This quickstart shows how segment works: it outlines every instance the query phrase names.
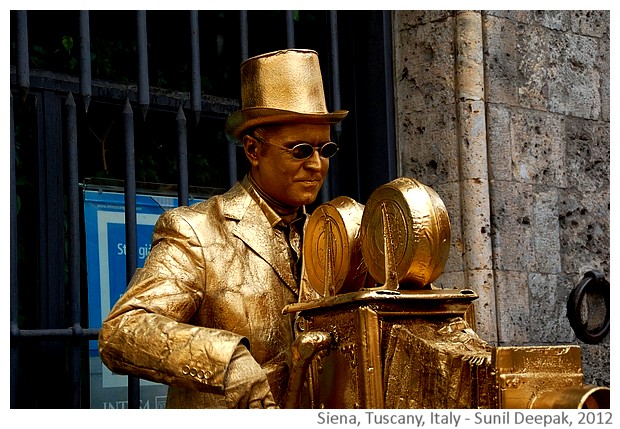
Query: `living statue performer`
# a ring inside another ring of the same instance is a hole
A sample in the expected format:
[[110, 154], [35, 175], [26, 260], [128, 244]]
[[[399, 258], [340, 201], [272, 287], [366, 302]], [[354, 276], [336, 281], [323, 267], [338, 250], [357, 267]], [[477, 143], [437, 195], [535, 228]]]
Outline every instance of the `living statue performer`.
[[250, 165], [249, 173], [227, 192], [189, 207], [180, 207], [162, 214], [154, 228], [152, 248], [143, 268], [136, 271], [127, 289], [103, 323], [99, 338], [99, 351], [102, 360], [110, 370], [169, 385], [166, 407], [171, 408], [273, 408], [282, 406], [290, 374], [294, 314], [281, 314], [284, 307], [298, 301], [303, 261], [301, 250], [304, 227], [308, 216], [304, 207], [315, 200], [328, 171], [329, 159], [339, 148], [330, 140], [331, 126], [345, 118], [347, 111], [327, 112], [317, 52], [308, 50], [290, 49], [252, 57], [241, 64], [241, 108], [227, 119], [225, 131], [228, 138], [243, 148]]

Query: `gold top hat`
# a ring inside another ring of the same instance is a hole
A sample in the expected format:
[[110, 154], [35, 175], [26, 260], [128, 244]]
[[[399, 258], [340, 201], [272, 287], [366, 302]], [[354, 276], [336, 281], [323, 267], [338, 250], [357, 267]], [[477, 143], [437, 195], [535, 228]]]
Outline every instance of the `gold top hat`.
[[335, 124], [341, 121], [349, 112], [341, 109], [332, 113], [327, 111], [321, 74], [317, 52], [311, 50], [289, 49], [262, 54], [245, 60], [241, 65], [241, 110], [235, 111], [228, 117], [225, 127], [225, 133], [229, 140], [236, 144], [240, 144], [240, 138], [246, 130], [258, 126], [277, 123], [282, 124], [286, 123]]

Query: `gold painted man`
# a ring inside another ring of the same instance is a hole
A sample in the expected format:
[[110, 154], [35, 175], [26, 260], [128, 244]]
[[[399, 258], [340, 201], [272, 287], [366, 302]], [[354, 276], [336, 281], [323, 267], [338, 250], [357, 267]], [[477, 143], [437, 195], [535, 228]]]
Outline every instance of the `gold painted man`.
[[99, 339], [99, 352], [102, 360], [113, 372], [132, 375], [169, 385], [167, 408], [271, 408], [282, 405], [290, 372], [293, 335], [293, 317], [281, 313], [285, 305], [297, 302], [302, 271], [301, 242], [307, 215], [304, 207], [315, 200], [327, 173], [330, 158], [339, 149], [330, 139], [331, 126], [343, 120], [348, 111], [327, 112], [317, 53], [309, 50], [284, 50], [250, 58], [241, 65], [241, 108], [228, 118], [225, 130], [228, 138], [243, 147], [251, 168], [247, 176], [224, 194], [189, 207], [181, 207], [164, 213], [155, 226], [151, 252], [143, 268], [136, 272], [124, 294], [103, 323]]

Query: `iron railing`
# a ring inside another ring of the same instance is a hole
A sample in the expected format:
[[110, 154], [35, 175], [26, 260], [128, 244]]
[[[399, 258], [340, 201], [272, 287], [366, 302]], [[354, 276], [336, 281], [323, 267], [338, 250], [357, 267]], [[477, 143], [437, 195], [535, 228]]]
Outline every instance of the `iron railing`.
[[[201, 58], [199, 12], [189, 10], [190, 39], [182, 42], [189, 44], [191, 85], [188, 92], [156, 90], [149, 82], [147, 11], [136, 11], [136, 37], [137, 77], [135, 82], [123, 84], [92, 79], [90, 15], [88, 11], [79, 11], [79, 74], [75, 76], [31, 68], [27, 11], [14, 11], [14, 45], [15, 59], [11, 66], [10, 202], [11, 284], [10, 288], [11, 378], [11, 408], [39, 406], [20, 400], [32, 379], [21, 377], [20, 360], [29, 358], [26, 343], [49, 343], [51, 347], [66, 348], [65, 363], [69, 380], [63, 380], [72, 399], [40, 404], [47, 408], [56, 406], [79, 408], [89, 408], [84, 352], [89, 340], [97, 339], [98, 330], [85, 326], [84, 268], [82, 260], [84, 241], [80, 189], [80, 124], [97, 103], [113, 104], [122, 110], [124, 157], [124, 184], [126, 240], [126, 278], [130, 279], [137, 267], [136, 195], [138, 191], [135, 154], [136, 124], [143, 123], [150, 110], [164, 111], [174, 116], [176, 135], [178, 176], [176, 189], [180, 206], [189, 202], [187, 111], [192, 114], [191, 121], [194, 125], [205, 116], [223, 122], [227, 115], [239, 107], [235, 95], [225, 98], [203, 94], [200, 65], [208, 59]], [[36, 229], [38, 238], [36, 256], [37, 303], [39, 320], [36, 327], [20, 325], [20, 300], [25, 303], [19, 278], [17, 194], [16, 159], [16, 107], [18, 103], [34, 110], [36, 129], [31, 130], [38, 147], [31, 155], [36, 158]], [[382, 120], [386, 138], [382, 142], [352, 143], [359, 164], [359, 151], [371, 146], [367, 157], [377, 159], [372, 152], [387, 160], [387, 168], [377, 164], [376, 180], [393, 179], [395, 162], [391, 102], [390, 18], [387, 12], [379, 17], [380, 46], [373, 48], [383, 54], [385, 62], [383, 71], [384, 117], [375, 115]], [[339, 34], [337, 11], [326, 11], [329, 33], [323, 33], [329, 50], [328, 94], [333, 109], [341, 109]], [[239, 63], [250, 55], [248, 12], [239, 10]], [[128, 391], [128, 407], [140, 407], [140, 381], [129, 376]], [[295, 47], [295, 13], [289, 11], [284, 14], [286, 33], [286, 47]], [[228, 185], [237, 181], [237, 150], [228, 143]], [[333, 196], [327, 181], [321, 197], [324, 201]], [[66, 318], [62, 310], [67, 302], [69, 310]], [[336, 130], [338, 137], [342, 131], [339, 126]], [[353, 15], [347, 22], [356, 21]]]

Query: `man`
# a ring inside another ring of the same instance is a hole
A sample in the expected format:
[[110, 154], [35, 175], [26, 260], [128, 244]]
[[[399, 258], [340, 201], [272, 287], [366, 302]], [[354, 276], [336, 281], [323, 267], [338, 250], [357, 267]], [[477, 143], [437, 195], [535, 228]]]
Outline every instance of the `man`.
[[293, 320], [291, 315], [282, 315], [283, 306], [297, 301], [302, 271], [301, 243], [306, 217], [305, 206], [315, 200], [327, 173], [329, 160], [339, 148], [330, 141], [330, 126], [339, 122], [347, 115], [347, 111], [327, 112], [317, 52], [305, 50], [285, 50], [250, 58], [241, 65], [241, 109], [228, 118], [225, 131], [229, 139], [242, 145], [250, 164], [249, 174], [226, 193], [189, 207], [181, 207], [162, 214], [155, 227], [151, 252], [143, 268], [136, 272], [126, 292], [116, 304], [103, 324], [99, 338], [101, 360], [114, 372], [128, 374], [169, 385], [167, 408], [273, 408], [283, 404], [290, 370]]

